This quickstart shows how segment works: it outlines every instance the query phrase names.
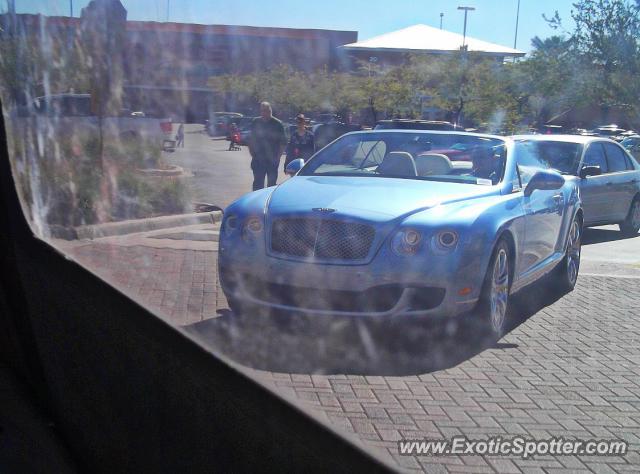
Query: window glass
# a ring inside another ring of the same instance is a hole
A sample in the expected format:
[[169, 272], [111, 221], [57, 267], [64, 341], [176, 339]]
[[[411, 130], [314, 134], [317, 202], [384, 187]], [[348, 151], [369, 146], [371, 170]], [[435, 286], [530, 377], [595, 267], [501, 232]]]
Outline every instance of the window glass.
[[476, 136], [422, 132], [417, 133], [394, 132], [390, 131], [377, 133], [362, 132], [344, 136], [322, 150], [300, 171], [302, 176], [323, 175], [358, 177], [393, 177], [420, 180], [455, 182], [473, 184], [491, 185], [500, 182], [504, 171], [506, 151], [503, 141], [485, 136]]
[[627, 163], [625, 158], [625, 154], [622, 149], [618, 146], [614, 144], [610, 143], [605, 143], [604, 146], [607, 158], [609, 172], [613, 172], [624, 171], [627, 169]]
[[607, 162], [603, 147], [601, 143], [592, 143], [587, 149], [583, 161], [583, 165], [588, 166], [599, 166], [602, 173], [607, 173], [608, 169]]
[[[341, 157], [342, 160], [347, 160], [357, 166], [360, 165], [366, 167], [380, 164], [384, 158], [386, 150], [386, 143], [381, 140], [374, 140], [372, 141], [364, 141], [355, 146], [355, 152], [351, 158], [346, 157]], [[348, 146], [343, 153], [349, 154], [352, 148]]]
[[[401, 469], [432, 472], [474, 470], [493, 472], [570, 468], [630, 471], [640, 461], [635, 451], [626, 456], [493, 456], [416, 456], [400, 454], [398, 440], [462, 437], [489, 442], [492, 434], [506, 441], [527, 432], [537, 440], [606, 437], [638, 441], [640, 387], [636, 381], [638, 348], [640, 294], [640, 238], [634, 238], [637, 214], [620, 195], [620, 214], [611, 216], [611, 194], [600, 180], [574, 180], [580, 164], [599, 166], [604, 173], [626, 169], [640, 156], [638, 83], [640, 10], [634, 0], [568, 0], [552, 2], [393, 2], [382, 0], [267, 1], [180, 0], [0, 0], [0, 92], [10, 164], [32, 232], [151, 311], [277, 392], [296, 398], [304, 409], [322, 411], [322, 420], [391, 455]], [[565, 187], [528, 201], [511, 189], [523, 188], [540, 169], [554, 169], [565, 176]], [[616, 145], [586, 142], [607, 140], [620, 140], [636, 158], [625, 156]], [[576, 268], [581, 272], [573, 292], [566, 282]], [[581, 204], [585, 222], [569, 228]]]
[[519, 166], [541, 168], [551, 168], [565, 174], [575, 174], [582, 149], [582, 145], [573, 143], [554, 141], [530, 140], [517, 140], [515, 146], [516, 157]]

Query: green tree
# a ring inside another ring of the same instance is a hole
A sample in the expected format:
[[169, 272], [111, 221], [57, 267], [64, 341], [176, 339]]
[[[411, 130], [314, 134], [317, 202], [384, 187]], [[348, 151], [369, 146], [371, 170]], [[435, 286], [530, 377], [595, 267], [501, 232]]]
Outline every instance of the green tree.
[[[580, 79], [575, 88], [577, 103], [596, 105], [601, 108], [601, 120], [606, 121], [609, 110], [613, 107], [635, 108], [636, 114], [640, 112], [640, 85], [636, 75], [640, 72], [640, 2], [625, 0], [580, 0], [573, 4], [572, 16], [576, 27], [570, 35], [572, 67], [571, 71], [574, 76]], [[547, 20], [552, 27], [558, 29], [562, 28], [562, 21], [557, 12], [553, 18]]]
[[555, 36], [542, 40], [537, 36], [532, 39], [533, 51], [526, 60], [516, 64], [512, 69], [513, 88], [521, 99], [521, 110], [526, 109], [533, 125], [540, 126], [577, 104], [581, 96], [576, 92], [583, 88], [578, 86], [584, 76], [576, 75], [575, 70], [580, 69], [580, 65], [575, 59], [571, 49], [571, 42], [561, 36]]

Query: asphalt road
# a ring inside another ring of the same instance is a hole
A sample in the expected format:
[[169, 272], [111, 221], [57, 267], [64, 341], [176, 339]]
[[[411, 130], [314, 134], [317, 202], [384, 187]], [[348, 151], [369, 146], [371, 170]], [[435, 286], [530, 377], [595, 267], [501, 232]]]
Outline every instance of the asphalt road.
[[[186, 125], [185, 130], [185, 146], [165, 155], [169, 163], [180, 166], [193, 174], [193, 178], [188, 178], [191, 186], [194, 201], [216, 205], [224, 209], [241, 195], [252, 190], [253, 176], [250, 167], [250, 157], [247, 147], [241, 147], [241, 151], [228, 151], [229, 142], [223, 139], [209, 137], [202, 125]], [[282, 182], [286, 177], [282, 170], [284, 156], [280, 166], [278, 182]]]

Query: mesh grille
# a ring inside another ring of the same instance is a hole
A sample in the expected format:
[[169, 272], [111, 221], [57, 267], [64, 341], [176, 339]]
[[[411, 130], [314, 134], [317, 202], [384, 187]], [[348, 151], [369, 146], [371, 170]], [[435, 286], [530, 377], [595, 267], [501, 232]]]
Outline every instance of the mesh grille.
[[368, 254], [375, 235], [374, 227], [364, 224], [350, 223], [332, 220], [307, 219], [303, 218], [276, 219], [272, 225], [271, 247], [274, 252], [297, 257], [315, 257], [321, 259], [357, 260], [364, 259]]

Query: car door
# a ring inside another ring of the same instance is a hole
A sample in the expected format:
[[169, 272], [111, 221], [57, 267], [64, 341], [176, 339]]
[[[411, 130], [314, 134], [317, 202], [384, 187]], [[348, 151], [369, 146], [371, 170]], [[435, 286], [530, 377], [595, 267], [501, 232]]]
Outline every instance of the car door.
[[611, 199], [609, 203], [610, 209], [610, 218], [612, 222], [618, 222], [624, 220], [628, 213], [635, 193], [637, 178], [634, 171], [628, 169], [628, 164], [625, 151], [618, 144], [612, 143], [603, 143], [607, 160], [609, 173], [605, 185], [608, 188], [607, 195]]
[[609, 178], [607, 161], [602, 142], [599, 141], [590, 143], [584, 153], [581, 168], [585, 166], [599, 166], [603, 175], [595, 176], [589, 176], [580, 180], [580, 188], [584, 212], [585, 225], [589, 225], [599, 223], [606, 219], [610, 206], [606, 183]]
[[[520, 269], [524, 273], [531, 271], [554, 254], [563, 219], [565, 206], [562, 189], [554, 190], [543, 190], [537, 189], [529, 196], [523, 196], [523, 205], [525, 224], [525, 236]], [[537, 171], [546, 167], [541, 163], [529, 163], [517, 166], [523, 189], [525, 188], [530, 180]]]

